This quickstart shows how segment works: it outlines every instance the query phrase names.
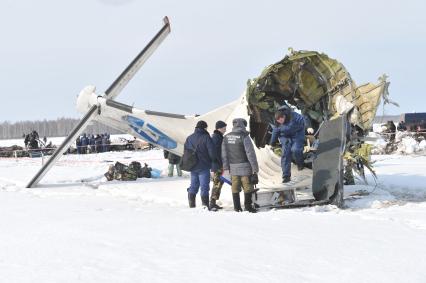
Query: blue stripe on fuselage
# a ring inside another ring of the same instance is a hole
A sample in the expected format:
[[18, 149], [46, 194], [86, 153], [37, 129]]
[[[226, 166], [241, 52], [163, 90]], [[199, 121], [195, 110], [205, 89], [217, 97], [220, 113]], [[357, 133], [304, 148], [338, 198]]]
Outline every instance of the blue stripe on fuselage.
[[133, 116], [128, 115], [123, 118], [129, 123], [129, 126], [143, 139], [152, 144], [157, 145], [163, 148], [168, 149], [175, 149], [177, 146], [177, 142], [172, 139], [152, 125], [148, 123], [141, 119], [137, 118]]

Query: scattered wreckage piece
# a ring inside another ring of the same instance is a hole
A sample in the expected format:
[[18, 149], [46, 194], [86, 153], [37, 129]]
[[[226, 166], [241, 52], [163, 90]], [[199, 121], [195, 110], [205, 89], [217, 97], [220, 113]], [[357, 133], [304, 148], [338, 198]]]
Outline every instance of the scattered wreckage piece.
[[29, 157], [29, 153], [23, 147], [15, 145], [11, 146], [5, 147], [0, 147], [0, 157]]
[[7, 158], [11, 158], [32, 157], [41, 157], [42, 155], [46, 156], [47, 155], [51, 155], [54, 151], [56, 147], [50, 143], [46, 146], [43, 145], [45, 144], [40, 144], [44, 146], [35, 149], [31, 148], [26, 148], [16, 145], [14, 145], [6, 147], [0, 147], [0, 157]]

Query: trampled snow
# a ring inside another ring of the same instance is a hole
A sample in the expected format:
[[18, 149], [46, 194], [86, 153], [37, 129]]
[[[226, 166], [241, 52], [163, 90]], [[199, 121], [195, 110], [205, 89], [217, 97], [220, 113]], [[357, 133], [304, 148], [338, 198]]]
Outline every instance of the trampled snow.
[[159, 149], [145, 152], [115, 152], [87, 155], [64, 155], [55, 167], [44, 177], [40, 188], [24, 189], [25, 185], [41, 165], [41, 158], [0, 159], [0, 282], [426, 282], [426, 156], [383, 155], [374, 157], [378, 179], [377, 186], [370, 175], [368, 185], [345, 186], [346, 209], [327, 206], [286, 210], [265, 211], [255, 214], [233, 212], [230, 188], [225, 185], [220, 199], [225, 210], [216, 213], [187, 207], [186, 189], [189, 183], [187, 174], [182, 178], [139, 179], [131, 182], [106, 181], [103, 176], [110, 164], [115, 161], [126, 163], [136, 160], [165, 171], [167, 164]]

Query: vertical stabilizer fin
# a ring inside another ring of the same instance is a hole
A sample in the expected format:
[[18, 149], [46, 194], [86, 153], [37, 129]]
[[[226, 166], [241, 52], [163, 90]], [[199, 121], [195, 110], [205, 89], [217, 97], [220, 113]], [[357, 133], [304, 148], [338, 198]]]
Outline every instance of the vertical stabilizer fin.
[[170, 23], [167, 17], [163, 18], [164, 24], [160, 30], [148, 44], [135, 58], [127, 67], [117, 78], [105, 92], [107, 99], [114, 99], [122, 90], [134, 76], [137, 72], [147, 60], [153, 53], [171, 31], [170, 27]]

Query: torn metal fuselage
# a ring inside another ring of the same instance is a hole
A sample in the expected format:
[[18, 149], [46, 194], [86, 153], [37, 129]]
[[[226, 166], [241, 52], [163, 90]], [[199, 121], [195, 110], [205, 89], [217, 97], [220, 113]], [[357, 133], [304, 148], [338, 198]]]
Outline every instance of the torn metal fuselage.
[[[258, 147], [263, 147], [269, 143], [270, 133], [270, 124], [274, 124], [274, 113], [279, 107], [285, 104], [292, 106], [302, 113], [310, 122], [315, 132], [319, 128], [322, 122], [330, 120], [341, 115], [346, 115], [351, 126], [348, 135], [345, 159], [348, 166], [363, 175], [362, 169], [365, 165], [369, 167], [368, 156], [360, 155], [359, 151], [363, 148], [363, 144], [360, 140], [370, 129], [382, 97], [385, 102], [389, 102], [388, 95], [388, 83], [384, 74], [377, 84], [369, 83], [358, 86], [352, 79], [345, 67], [338, 61], [315, 51], [294, 51], [290, 48], [290, 54], [280, 61], [265, 68], [259, 77], [248, 81], [246, 90], [250, 119], [251, 136]], [[307, 137], [311, 142], [314, 137]], [[309, 140], [306, 145], [310, 145]]]

